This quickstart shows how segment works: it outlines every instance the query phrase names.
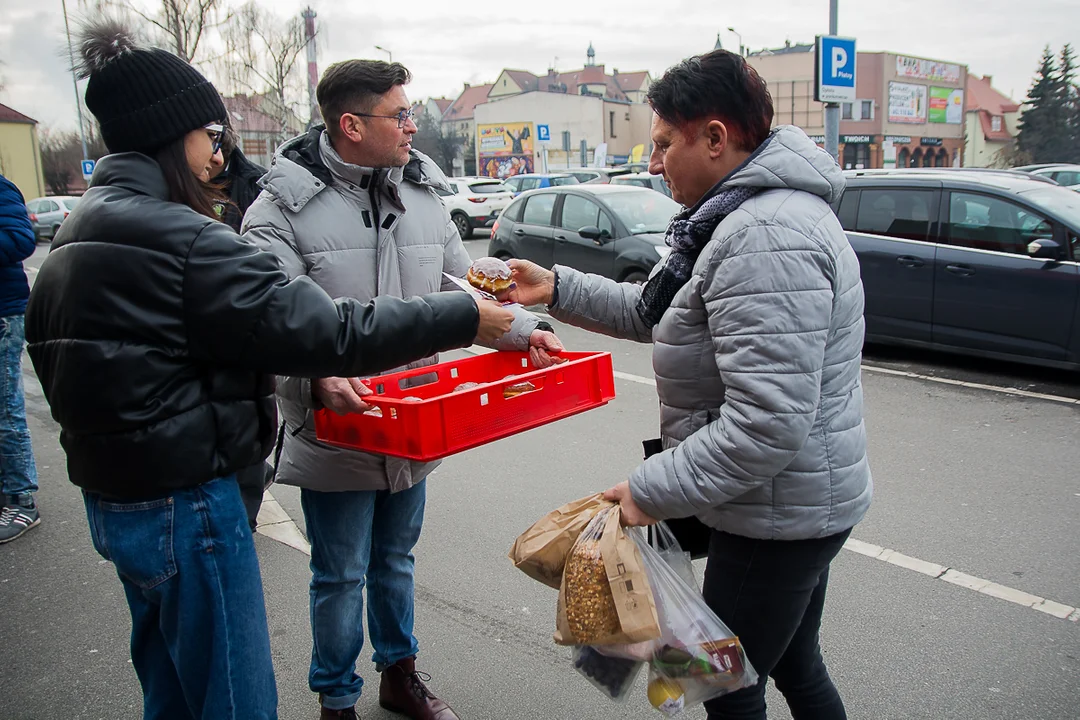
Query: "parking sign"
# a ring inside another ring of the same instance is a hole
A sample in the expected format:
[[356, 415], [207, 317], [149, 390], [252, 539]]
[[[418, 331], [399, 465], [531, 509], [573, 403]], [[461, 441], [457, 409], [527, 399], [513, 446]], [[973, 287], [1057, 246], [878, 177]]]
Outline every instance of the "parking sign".
[[537, 129], [538, 141], [550, 141], [550, 130], [549, 125], [543, 124], [538, 124]]
[[827, 103], [854, 102], [856, 98], [856, 39], [831, 36], [818, 36], [816, 46], [815, 79], [815, 100]]
[[96, 164], [94, 160], [86, 159], [81, 161], [82, 169], [82, 173], [85, 178], [88, 182], [93, 173]]

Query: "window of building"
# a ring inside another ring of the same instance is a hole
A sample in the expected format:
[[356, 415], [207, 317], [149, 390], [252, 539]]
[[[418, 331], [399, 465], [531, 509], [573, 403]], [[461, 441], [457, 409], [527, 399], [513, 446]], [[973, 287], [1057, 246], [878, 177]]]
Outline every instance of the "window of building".
[[897, 168], [906, 168], [910, 166], [910, 151], [906, 148], [901, 148], [898, 154], [897, 163]]
[[934, 191], [893, 188], [895, 189], [862, 190], [855, 229], [859, 232], [922, 241], [927, 239], [934, 197]]
[[842, 103], [842, 119], [849, 120], [853, 119], [853, 107], [852, 103]]
[[243, 139], [242, 144], [242, 150], [245, 155], [252, 156], [262, 156], [266, 155], [266, 141], [259, 139]]
[[609, 124], [610, 128], [609, 135], [612, 138], [616, 137], [615, 124], [615, 112], [611, 111], [609, 114]]
[[843, 167], [846, 169], [866, 169], [869, 165], [869, 144], [860, 144], [848, 143], [844, 145], [843, 154]]
[[861, 118], [863, 120], [868, 120], [873, 119], [873, 100], [864, 100], [860, 102], [862, 107]]
[[993, 197], [969, 193], [953, 192], [951, 196], [948, 233], [950, 245], [1022, 255], [1028, 255], [1027, 246], [1033, 239], [1053, 237], [1053, 226], [1045, 219], [1011, 202]]
[[991, 120], [992, 132], [1000, 132], [1002, 129], [1002, 116], [993, 116]]

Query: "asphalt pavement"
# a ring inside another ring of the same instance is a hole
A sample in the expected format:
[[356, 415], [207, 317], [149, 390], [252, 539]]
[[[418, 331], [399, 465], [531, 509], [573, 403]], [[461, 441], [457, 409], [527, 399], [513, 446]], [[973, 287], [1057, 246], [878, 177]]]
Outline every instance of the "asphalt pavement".
[[[1016, 388], [1066, 399], [1080, 397], [1080, 378], [928, 354], [883, 358], [870, 351], [863, 376], [875, 493], [873, 508], [834, 563], [822, 631], [825, 658], [853, 718], [1011, 719], [1074, 720], [1080, 715], [1080, 520], [1080, 404], [1009, 393]], [[622, 481], [640, 458], [640, 440], [656, 436], [657, 408], [648, 347], [598, 336], [553, 322], [567, 348], [611, 351], [617, 373], [615, 401], [598, 409], [448, 458], [429, 480], [426, 526], [417, 551], [417, 628], [420, 668], [432, 675], [432, 687], [470, 720], [660, 718], [646, 703], [642, 680], [627, 705], [611, 704], [572, 670], [568, 650], [552, 643], [556, 593], [513, 568], [506, 555], [515, 537], [549, 509]], [[91, 548], [79, 493], [66, 479], [56, 431], [30, 366], [26, 361], [27, 405], [40, 474], [43, 523], [18, 541], [0, 547], [0, 718], [139, 718], [140, 694], [127, 651], [128, 614], [115, 572]], [[262, 567], [282, 718], [317, 719], [317, 703], [305, 684], [310, 646], [307, 603], [308, 559], [305, 553], [259, 534], [256, 539]], [[274, 485], [270, 493], [303, 532], [296, 489]], [[378, 708], [373, 693], [365, 692], [359, 707], [363, 718], [400, 718]], [[780, 696], [769, 689], [770, 718], [790, 718]], [[359, 670], [372, 684], [378, 681], [366, 647]], [[486, 239], [466, 243], [474, 257], [486, 254]], [[700, 707], [684, 717], [704, 718]]]

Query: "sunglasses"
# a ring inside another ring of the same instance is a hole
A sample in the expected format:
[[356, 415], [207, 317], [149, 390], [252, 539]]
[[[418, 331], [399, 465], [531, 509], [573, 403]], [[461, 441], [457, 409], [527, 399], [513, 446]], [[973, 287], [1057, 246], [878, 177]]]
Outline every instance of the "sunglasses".
[[221, 148], [224, 138], [224, 126], [220, 124], [213, 123], [203, 126], [212, 142], [212, 154], [216, 154]]
[[399, 129], [404, 128], [407, 122], [414, 119], [415, 115], [412, 109], [402, 111], [395, 115], [377, 115], [365, 113], [353, 112], [348, 112], [348, 114], [360, 117], [392, 119], [397, 120], [397, 126]]

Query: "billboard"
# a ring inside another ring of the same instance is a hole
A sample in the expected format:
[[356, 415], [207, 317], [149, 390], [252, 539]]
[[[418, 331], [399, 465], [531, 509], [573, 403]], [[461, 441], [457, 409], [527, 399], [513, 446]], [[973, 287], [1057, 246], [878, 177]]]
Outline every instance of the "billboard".
[[947, 88], [931, 87], [929, 93], [929, 105], [928, 118], [930, 123], [961, 124], [963, 120], [963, 109], [964, 95], [963, 90], [956, 88]]
[[916, 124], [925, 123], [927, 119], [927, 87], [922, 85], [910, 84], [891, 81], [889, 85], [889, 94], [888, 117], [889, 122]]
[[477, 126], [477, 146], [479, 158], [478, 173], [491, 177], [505, 178], [515, 175], [534, 172], [533, 122], [514, 122], [509, 123], [482, 124]]
[[896, 73], [898, 77], [904, 78], [921, 79], [953, 84], [959, 84], [961, 79], [961, 69], [959, 65], [902, 56], [896, 56]]

